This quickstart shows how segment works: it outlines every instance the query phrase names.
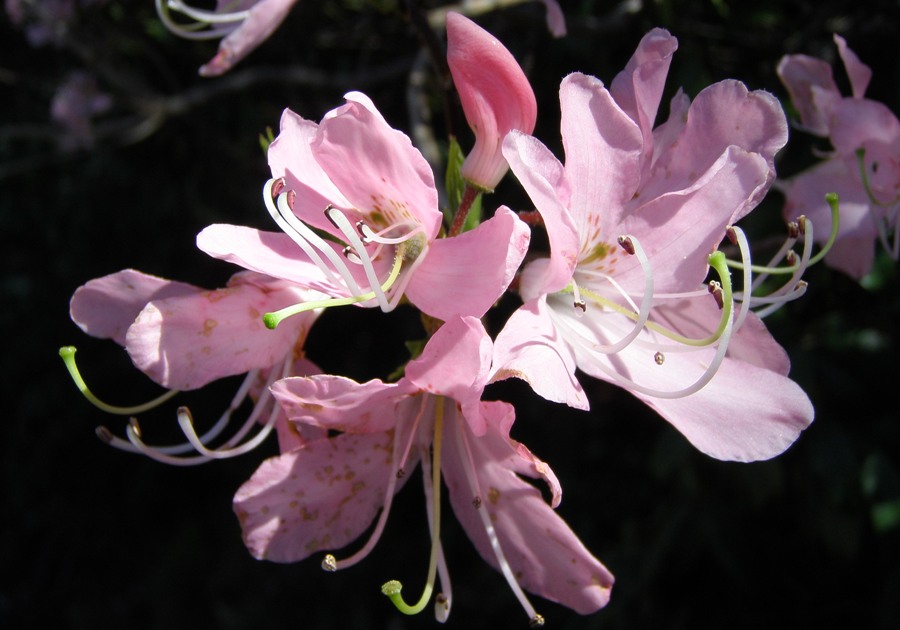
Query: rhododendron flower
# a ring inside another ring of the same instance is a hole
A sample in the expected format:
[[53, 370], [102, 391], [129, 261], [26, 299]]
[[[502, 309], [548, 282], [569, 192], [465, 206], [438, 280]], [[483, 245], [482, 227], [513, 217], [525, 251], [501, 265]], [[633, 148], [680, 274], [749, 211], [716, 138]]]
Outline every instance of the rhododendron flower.
[[482, 556], [505, 576], [534, 625], [543, 623], [522, 591], [522, 587], [587, 615], [607, 603], [614, 577], [587, 550], [534, 486], [519, 478], [519, 474], [547, 482], [555, 508], [562, 492], [551, 469], [508, 435], [515, 416], [512, 406], [503, 402], [482, 402], [480, 398], [491, 369], [491, 342], [477, 318], [451, 318], [430, 339], [421, 356], [406, 366], [405, 377], [395, 384], [374, 380], [362, 384], [340, 376], [320, 375], [280, 380], [271, 387], [292, 423], [313, 425], [339, 434], [267, 460], [235, 495], [235, 506], [249, 551], [258, 558], [281, 562], [298, 561], [314, 553], [343, 547], [366, 531], [381, 508], [381, 514], [368, 542], [356, 553], [341, 561], [328, 554], [322, 567], [334, 571], [357, 563], [372, 549], [383, 530], [394, 494], [421, 459], [433, 543], [426, 591], [416, 607], [403, 603], [398, 582], [390, 581], [382, 588], [403, 611], [411, 614], [422, 609], [430, 597], [437, 573], [442, 585], [436, 608], [439, 619], [445, 619], [451, 603], [450, 585], [440, 545], [440, 477], [445, 479], [453, 510]]
[[[103, 426], [97, 434], [112, 445], [172, 464], [194, 464], [247, 452], [260, 443], [275, 428], [283, 452], [323, 435], [322, 431], [288, 424], [281, 410], [272, 400], [268, 387], [280, 377], [318, 373], [318, 368], [303, 357], [303, 343], [318, 313], [312, 310], [275, 331], [265, 329], [260, 318], [262, 313], [311, 295], [311, 291], [249, 271], [234, 275], [226, 288], [210, 291], [180, 282], [166, 280], [132, 270], [126, 270], [93, 280], [76, 290], [70, 306], [72, 320], [87, 333], [98, 338], [109, 338], [124, 346], [136, 367], [159, 384], [173, 392], [197, 389], [219, 378], [247, 373], [240, 388], [220, 420], [203, 437], [196, 434], [190, 414], [184, 407], [179, 412], [179, 423], [188, 440], [185, 444], [159, 448], [145, 443], [135, 419], [127, 429], [128, 441], [116, 437]], [[206, 447], [230, 424], [232, 414], [248, 395], [256, 401], [246, 423], [217, 450]], [[172, 397], [168, 393], [156, 401], [133, 408], [117, 408], [97, 402], [104, 410], [125, 415], [135, 415]], [[240, 443], [257, 422], [264, 426], [253, 438]], [[74, 371], [73, 347], [60, 352], [68, 355], [67, 365]], [[196, 455], [180, 457], [195, 450]], [[83, 386], [89, 398], [94, 396]]]
[[[175, 34], [188, 39], [212, 39], [223, 38], [215, 57], [199, 69], [201, 76], [218, 76], [229, 70], [270, 36], [281, 24], [297, 0], [217, 0], [217, 8], [212, 11], [192, 7], [181, 0], [156, 0], [157, 11], [165, 25]], [[188, 24], [182, 24], [172, 19], [169, 14], [170, 10], [180, 12], [195, 22]]]
[[492, 190], [509, 169], [501, 151], [503, 138], [513, 129], [530, 134], [535, 126], [537, 111], [534, 93], [524, 73], [510, 52], [492, 35], [464, 16], [451, 12], [446, 17], [448, 47], [447, 60], [468, 123], [475, 135], [475, 144], [462, 166], [461, 173], [466, 180], [483, 190]]
[[51, 104], [51, 118], [65, 128], [66, 133], [60, 141], [67, 148], [89, 148], [93, 143], [93, 129], [92, 118], [111, 109], [113, 102], [111, 96], [99, 91], [96, 80], [93, 76], [82, 72], [74, 72], [58, 87]]
[[[498, 375], [524, 378], [543, 397], [587, 409], [585, 396], [574, 374], [575, 368], [625, 388], [652, 406], [703, 452], [721, 459], [748, 460], [769, 458], [783, 451], [812, 420], [813, 410], [804, 392], [787, 376], [788, 356], [748, 308], [755, 302], [748, 294], [738, 309], [723, 253], [712, 254], [730, 226], [754, 207], [774, 179], [773, 156], [786, 141], [786, 122], [777, 100], [765, 92], [750, 92], [738, 81], [723, 81], [701, 91], [692, 104], [682, 92], [674, 97], [668, 122], [652, 128], [676, 39], [658, 28], [644, 37], [632, 59], [607, 90], [597, 79], [576, 73], [567, 77], [561, 85], [562, 134], [566, 157], [564, 166], [536, 138], [512, 132], [503, 146], [510, 165], [544, 219], [552, 256], [532, 262], [522, 273], [520, 292], [525, 302], [497, 337], [495, 363]], [[719, 280], [703, 285], [711, 264]], [[746, 247], [746, 240], [736, 229], [732, 234]]]
[[[287, 109], [282, 116], [280, 133], [268, 149], [273, 178], [265, 187], [264, 200], [270, 213], [285, 233], [273, 233], [229, 225], [212, 225], [198, 235], [198, 246], [211, 255], [266, 274], [303, 285], [336, 298], [324, 303], [304, 303], [267, 315], [267, 325], [274, 326], [285, 317], [317, 305], [360, 304], [392, 311], [404, 296], [424, 313], [444, 321], [454, 314], [480, 316], [504, 293], [527, 249], [530, 233], [526, 225], [504, 206], [475, 229], [453, 238], [438, 238], [442, 221], [433, 175], [425, 159], [404, 133], [391, 128], [365, 95], [350, 92], [346, 104], [328, 113], [318, 126]], [[334, 239], [321, 238], [321, 231]]]
[[[791, 221], [804, 214], [816, 223], [827, 224], [830, 210], [825, 200], [825, 193], [838, 193], [840, 200], [840, 217], [837, 240], [824, 259], [826, 263], [857, 279], [869, 273], [874, 259], [874, 243], [878, 239], [896, 261], [900, 251], [900, 121], [884, 104], [863, 98], [872, 73], [847, 46], [843, 37], [833, 36], [850, 81], [852, 97], [842, 96], [834, 80], [831, 67], [824, 61], [803, 55], [784, 56], [778, 66], [778, 73], [799, 113], [801, 129], [830, 139], [834, 150], [823, 161], [800, 174], [778, 184], [786, 196], [785, 217]], [[819, 230], [817, 240], [824, 241], [828, 232]]]

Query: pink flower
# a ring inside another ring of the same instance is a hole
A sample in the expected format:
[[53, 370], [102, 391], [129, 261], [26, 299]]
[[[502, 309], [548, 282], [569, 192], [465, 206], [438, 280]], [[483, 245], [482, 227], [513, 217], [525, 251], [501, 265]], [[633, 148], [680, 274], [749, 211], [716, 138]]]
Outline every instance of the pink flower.
[[[859, 280], [870, 271], [874, 258], [874, 241], [879, 240], [896, 261], [900, 252], [900, 123], [895, 115], [881, 103], [863, 98], [872, 73], [847, 46], [843, 38], [834, 34], [834, 39], [850, 80], [852, 97], [842, 97], [834, 80], [831, 67], [823, 61], [803, 55], [784, 56], [778, 66], [778, 73], [800, 115], [800, 127], [814, 134], [829, 138], [834, 150], [823, 161], [798, 175], [779, 183], [779, 188], [786, 195], [785, 216], [790, 221], [803, 214], [816, 225], [827, 226], [831, 222], [830, 209], [824, 198], [826, 193], [838, 193], [840, 200], [840, 217], [836, 242], [825, 258], [826, 263]], [[827, 228], [816, 231], [816, 241], [824, 242], [830, 237]]]
[[[212, 256], [334, 296], [321, 306], [354, 303], [392, 311], [404, 296], [424, 313], [444, 321], [455, 314], [481, 316], [504, 293], [527, 249], [530, 233], [526, 225], [504, 206], [477, 228], [452, 238], [438, 238], [442, 220], [433, 175], [425, 159], [404, 133], [391, 128], [365, 95], [350, 92], [346, 104], [328, 113], [318, 125], [286, 110], [282, 116], [280, 133], [268, 150], [273, 179], [265, 187], [264, 200], [270, 213], [285, 233], [272, 233], [228, 225], [211, 225], [198, 236], [198, 246]], [[312, 305], [300, 304], [267, 318], [269, 325]], [[321, 238], [314, 230], [334, 236], [334, 241]]]
[[94, 141], [92, 119], [112, 108], [112, 99], [109, 94], [100, 92], [94, 77], [82, 72], [74, 72], [58, 87], [51, 104], [51, 117], [65, 128], [66, 133], [62, 136], [61, 143], [67, 148], [90, 148]]
[[[777, 100], [766, 92], [748, 92], [742, 83], [727, 80], [704, 89], [692, 103], [680, 91], [672, 101], [668, 122], [652, 128], [676, 39], [660, 28], [646, 34], [630, 62], [607, 89], [595, 78], [574, 73], [561, 85], [562, 135], [567, 160], [563, 166], [536, 138], [513, 132], [506, 140], [503, 153], [544, 219], [551, 247], [551, 258], [535, 260], [523, 270], [520, 292], [526, 303], [513, 315], [496, 341], [495, 368], [501, 376], [523, 377], [543, 397], [584, 409], [588, 406], [574, 369], [626, 388], [659, 412], [701, 450], [720, 459], [749, 460], [769, 458], [783, 451], [812, 420], [813, 410], [805, 394], [787, 375], [788, 357], [748, 308], [755, 301], [747, 296], [738, 310], [723, 254], [713, 253], [731, 225], [754, 207], [774, 179], [773, 156], [786, 140], [786, 123]], [[720, 284], [703, 285], [711, 264], [715, 267]]]
[[483, 190], [492, 190], [509, 169], [501, 151], [503, 138], [513, 129], [529, 134], [534, 129], [537, 113], [535, 96], [527, 79], [512, 54], [494, 37], [467, 18], [457, 13], [449, 12], [446, 19], [448, 45], [447, 60], [468, 123], [475, 135], [475, 144], [462, 166], [461, 173], [466, 180]]
[[[179, 0], [156, 0], [157, 11], [165, 25], [175, 34], [188, 39], [214, 39], [223, 37], [216, 56], [199, 69], [201, 76], [218, 76], [229, 70], [270, 36], [281, 24], [297, 0], [217, 0], [217, 8], [213, 11], [194, 8]], [[191, 24], [182, 24], [173, 20], [169, 14], [170, 9], [179, 12], [193, 20]]]
[[[72, 297], [70, 308], [72, 320], [87, 333], [97, 338], [109, 338], [124, 346], [136, 367], [160, 385], [176, 392], [197, 389], [219, 378], [247, 373], [232, 403], [211, 432], [199, 438], [194, 431], [189, 412], [182, 408], [178, 418], [189, 442], [175, 447], [152, 447], [145, 443], [135, 422], [128, 429], [129, 442], [115, 437], [103, 427], [97, 433], [115, 446], [173, 464], [194, 464], [247, 452], [261, 442], [273, 428], [277, 429], [282, 450], [287, 451], [323, 434], [316, 430], [300, 432], [288, 424], [267, 387], [284, 376], [318, 373], [319, 369], [303, 357], [303, 343], [318, 313], [309, 312], [274, 331], [264, 328], [260, 314], [311, 295], [308, 291], [285, 282], [248, 271], [234, 275], [226, 288], [209, 291], [182, 282], [170, 281], [129, 269], [93, 280], [78, 289]], [[257, 402], [245, 424], [217, 451], [206, 447], [229, 423], [232, 413], [248, 394]], [[250, 440], [237, 445], [257, 422], [264, 424], [262, 430]], [[130, 416], [141, 411], [125, 409], [117, 412]], [[176, 457], [197, 450], [196, 456]]]
[[[455, 514], [480, 553], [493, 566], [501, 570], [531, 619], [540, 620], [519, 586], [586, 614], [606, 605], [614, 577], [588, 551], [532, 485], [520, 479], [519, 474], [547, 482], [556, 507], [562, 492], [550, 468], [508, 435], [515, 416], [511, 405], [501, 402], [483, 402], [479, 399], [490, 372], [491, 342], [477, 318], [451, 318], [433, 336], [419, 358], [408, 363], [405, 377], [395, 384], [375, 380], [360, 384], [344, 377], [323, 375], [280, 380], [271, 389], [292, 421], [341, 433], [266, 461], [235, 496], [235, 506], [249, 551], [258, 558], [281, 562], [298, 561], [314, 553], [342, 547], [366, 532], [381, 507], [381, 514], [370, 539], [358, 552], [343, 561], [327, 555], [323, 567], [333, 571], [355, 564], [371, 550], [383, 530], [394, 494], [421, 459], [433, 544], [426, 594], [430, 594], [437, 573], [441, 580], [438, 615], [443, 620], [449, 612], [451, 592], [440, 542], [440, 476], [444, 478]], [[384, 589], [397, 602], [400, 584], [390, 581]]]

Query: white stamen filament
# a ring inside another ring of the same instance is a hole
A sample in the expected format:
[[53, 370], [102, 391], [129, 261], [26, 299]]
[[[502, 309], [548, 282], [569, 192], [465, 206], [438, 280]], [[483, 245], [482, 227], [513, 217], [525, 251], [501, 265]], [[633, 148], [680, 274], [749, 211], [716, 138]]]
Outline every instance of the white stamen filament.
[[250, 12], [249, 10], [220, 13], [201, 9], [197, 9], [186, 4], [180, 0], [168, 0], [167, 4], [169, 8], [180, 12], [200, 22], [210, 23], [208, 24], [224, 23], [241, 22], [249, 16]]
[[[192, 40], [199, 41], [222, 38], [235, 30], [240, 24], [240, 20], [230, 20], [220, 19], [216, 22], [228, 25], [208, 29], [206, 27], [210, 24], [207, 20], [188, 24], [180, 24], [172, 19], [169, 12], [169, 8], [173, 4], [164, 0], [155, 0], [156, 8], [159, 18], [170, 31], [182, 38]], [[181, 9], [173, 6], [172, 8]]]
[[[195, 456], [176, 457], [147, 444], [143, 440], [138, 422], [134, 417], [125, 431], [131, 445], [141, 453], [159, 462], [179, 466], [197, 465], [218, 459], [238, 456], [256, 448], [274, 429], [280, 410], [279, 406], [272, 398], [269, 388], [275, 381], [288, 375], [293, 361], [293, 354], [289, 353], [284, 360], [280, 370], [272, 368], [252, 411], [241, 428], [218, 449], [207, 449], [202, 438], [198, 437], [188, 414], [184, 408], [179, 409], [178, 416], [179, 425], [189, 443], [199, 454]], [[272, 408], [266, 422], [254, 437], [240, 445], [236, 446], [256, 423], [258, 418], [271, 401]]]
[[[363, 560], [374, 549], [382, 534], [389, 515], [396, 490], [396, 484], [406, 465], [411, 444], [416, 433], [425, 408], [426, 396], [421, 396], [422, 400], [417, 414], [407, 434], [405, 445], [401, 445], [401, 439], [406, 432], [401, 430], [399, 423], [395, 430], [391, 459], [392, 463], [383, 505], [376, 526], [363, 547], [347, 558], [338, 560], [330, 553], [323, 562], [323, 568], [329, 571], [337, 571], [351, 567]], [[405, 446], [401, 451], [400, 446]]]
[[470, 491], [475, 502], [474, 508], [478, 513], [501, 572], [525, 612], [533, 623], [544, 619], [537, 613], [519, 584], [507, 559], [488, 512], [479, 483], [474, 474], [475, 467], [474, 461], [463, 424], [465, 420], [457, 416], [448, 428], [456, 438], [458, 450], [466, 459], [463, 466]]

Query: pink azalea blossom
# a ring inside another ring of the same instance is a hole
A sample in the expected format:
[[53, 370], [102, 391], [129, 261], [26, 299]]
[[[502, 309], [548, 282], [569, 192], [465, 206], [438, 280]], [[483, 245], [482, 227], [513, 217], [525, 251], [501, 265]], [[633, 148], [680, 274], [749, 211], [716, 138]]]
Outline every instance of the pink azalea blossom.
[[[507, 137], [503, 153], [545, 221], [552, 256], [532, 262], [523, 270], [520, 291], [526, 303], [513, 315], [497, 339], [495, 361], [498, 376], [523, 377], [542, 397], [586, 409], [588, 405], [574, 369], [626, 388], [659, 412], [701, 450], [720, 459], [743, 460], [767, 459], [785, 450], [812, 420], [814, 412], [804, 392], [788, 378], [789, 358], [748, 308], [754, 301], [748, 296], [737, 308], [722, 255], [711, 257], [729, 227], [753, 208], [774, 179], [773, 157], [786, 141], [786, 123], [778, 101], [766, 92], [749, 92], [742, 83], [727, 80], [704, 89], [692, 103], [681, 91], [672, 99], [669, 120], [654, 129], [653, 125], [676, 40], [663, 29], [648, 32], [625, 69], [607, 89], [595, 78], [576, 73], [563, 80], [560, 92], [565, 165], [535, 138], [516, 132]], [[721, 285], [703, 285], [715, 258]]]
[[[285, 233], [273, 233], [229, 225], [212, 225], [198, 235], [198, 246], [211, 255], [275, 277], [306, 286], [336, 298], [327, 304], [355, 303], [391, 311], [404, 296], [424, 313], [445, 321], [454, 314], [480, 316], [503, 294], [526, 252], [530, 234], [526, 225], [504, 206], [477, 228], [452, 238], [438, 238], [442, 221], [433, 175], [425, 159], [404, 133], [391, 128], [366, 96], [350, 92], [346, 104], [328, 113], [319, 125], [286, 110], [282, 117], [280, 134], [269, 147], [269, 161], [274, 179], [265, 186], [264, 200], [270, 213]], [[314, 230], [328, 233], [347, 247], [320, 237]], [[288, 308], [276, 316], [278, 320], [297, 311]], [[298, 304], [297, 309], [311, 308], [309, 304]]]
[[501, 151], [503, 138], [513, 129], [530, 134], [535, 126], [537, 111], [534, 93], [524, 73], [510, 52], [492, 35], [464, 16], [451, 12], [446, 19], [448, 45], [447, 60], [468, 123], [475, 135], [475, 144], [461, 168], [462, 176], [480, 189], [492, 190], [509, 169]]
[[[189, 442], [171, 447], [147, 446], [135, 422], [128, 429], [129, 442], [116, 437], [102, 427], [97, 434], [115, 446], [174, 464], [194, 464], [246, 452], [261, 442], [275, 427], [283, 452], [321, 436], [324, 432], [288, 424], [279, 407], [274, 403], [267, 387], [280, 377], [318, 373], [318, 368], [303, 357], [303, 343], [318, 314], [312, 310], [275, 331], [264, 328], [260, 314], [311, 295], [309, 291], [288, 283], [251, 272], [236, 273], [226, 288], [210, 291], [184, 283], [166, 280], [132, 270], [124, 270], [89, 282], [75, 291], [70, 304], [71, 319], [88, 334], [100, 338], [109, 338], [124, 346], [136, 367], [160, 385], [174, 391], [194, 390], [220, 378], [247, 373], [229, 408], [206, 435], [197, 437], [188, 411], [181, 409], [178, 418]], [[214, 451], [206, 447], [230, 422], [232, 413], [248, 395], [256, 401], [247, 422], [220, 448]], [[264, 426], [251, 440], [238, 444], [257, 422]], [[193, 456], [179, 457], [196, 450]]]
[[[341, 433], [267, 460], [236, 494], [234, 503], [249, 551], [258, 558], [288, 563], [347, 545], [366, 531], [381, 508], [381, 515], [368, 542], [359, 551], [342, 561], [327, 555], [323, 567], [332, 571], [354, 565], [371, 550], [384, 528], [393, 496], [421, 459], [433, 542], [428, 589], [439, 574], [442, 590], [437, 611], [441, 621], [447, 616], [452, 598], [440, 543], [440, 475], [448, 487], [452, 509], [484, 559], [502, 572], [533, 622], [540, 620], [520, 587], [586, 614], [606, 605], [614, 577], [592, 556], [554, 510], [562, 497], [558, 481], [548, 466], [508, 435], [515, 416], [511, 405], [501, 402], [482, 402], [480, 398], [491, 371], [491, 342], [478, 319], [452, 317], [431, 338], [421, 356], [407, 365], [405, 377], [395, 384], [374, 380], [362, 384], [339, 376], [321, 375], [280, 380], [271, 388], [292, 422]], [[520, 475], [546, 481], [552, 494], [552, 507], [546, 504], [536, 487], [520, 479]]]
[[[874, 242], [879, 239], [895, 261], [900, 253], [900, 125], [895, 115], [881, 103], [863, 98], [872, 74], [870, 68], [861, 62], [840, 36], [835, 35], [834, 39], [850, 81], [852, 96], [844, 97], [838, 89], [830, 66], [824, 61], [803, 55], [784, 56], [778, 66], [778, 73], [800, 115], [800, 127], [810, 133], [830, 139], [833, 150], [823, 161], [796, 176], [778, 183], [786, 196], [785, 217], [791, 221], [803, 214], [817, 225], [827, 226], [830, 222], [830, 209], [824, 198], [826, 193], [838, 193], [840, 200], [840, 215], [837, 240], [825, 258], [826, 263], [858, 280], [869, 272], [874, 260]], [[829, 236], [827, 228], [816, 232], [816, 241], [825, 242]]]
[[[201, 76], [217, 76], [225, 73], [267, 39], [281, 24], [297, 0], [217, 0], [217, 8], [212, 11], [192, 7], [181, 0], [156, 0], [157, 11], [166, 26], [177, 35], [190, 39], [222, 39], [217, 55], [199, 69]], [[177, 11], [195, 22], [188, 24], [183, 24], [172, 19], [170, 11]]]
[[65, 128], [66, 133], [60, 141], [65, 148], [90, 148], [93, 143], [93, 128], [92, 119], [112, 108], [112, 99], [110, 95], [99, 91], [95, 77], [83, 72], [74, 72], [58, 87], [51, 104], [51, 118]]

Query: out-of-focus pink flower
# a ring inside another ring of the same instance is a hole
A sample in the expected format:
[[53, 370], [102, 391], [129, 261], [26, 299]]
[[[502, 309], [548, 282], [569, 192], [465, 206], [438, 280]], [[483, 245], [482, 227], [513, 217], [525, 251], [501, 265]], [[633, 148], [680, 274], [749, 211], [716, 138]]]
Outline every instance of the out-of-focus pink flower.
[[[870, 68], [861, 62], [840, 36], [833, 36], [851, 84], [852, 96], [845, 97], [839, 91], [833, 77], [831, 66], [821, 60], [804, 55], [787, 55], [779, 61], [778, 72], [800, 116], [799, 126], [809, 132], [830, 139], [834, 150], [823, 161], [796, 176], [779, 182], [777, 187], [786, 194], [785, 217], [791, 221], [804, 214], [817, 226], [827, 226], [831, 222], [830, 209], [824, 198], [826, 193], [837, 193], [840, 198], [840, 218], [837, 240], [825, 258], [826, 263], [858, 280], [869, 272], [874, 260], [874, 243], [878, 239], [896, 261], [900, 251], [900, 121], [884, 104], [863, 97], [872, 75]], [[818, 229], [815, 234], [816, 241], [825, 242], [829, 237], [829, 229]]]
[[[210, 433], [197, 437], [188, 412], [179, 411], [179, 420], [189, 442], [172, 447], [147, 446], [134, 424], [128, 430], [129, 442], [115, 437], [103, 428], [99, 435], [115, 446], [173, 464], [193, 464], [244, 453], [259, 444], [273, 428], [277, 430], [282, 451], [288, 451], [311, 439], [321, 437], [325, 432], [289, 425], [279, 407], [273, 402], [268, 387], [280, 377], [319, 373], [317, 367], [303, 357], [303, 343], [318, 314], [312, 310], [275, 331], [264, 328], [261, 319], [262, 313], [313, 295], [308, 290], [248, 271], [234, 275], [226, 288], [211, 291], [127, 269], [89, 282], [75, 291], [70, 304], [71, 319], [88, 334], [100, 338], [109, 338], [124, 346], [136, 367], [163, 387], [178, 391], [194, 390], [220, 378], [247, 373], [245, 379], [228, 409]], [[214, 451], [206, 447], [231, 421], [231, 414], [249, 394], [256, 402], [247, 422], [222, 446]], [[264, 426], [252, 439], [240, 442], [257, 422]], [[196, 450], [193, 456], [180, 457]]]
[[440, 475], [444, 478], [455, 514], [484, 559], [501, 570], [531, 619], [539, 619], [520, 586], [586, 615], [606, 605], [614, 577], [592, 556], [534, 486], [520, 479], [519, 475], [545, 480], [551, 491], [553, 508], [560, 502], [561, 489], [550, 468], [509, 435], [515, 412], [508, 403], [480, 401], [491, 368], [491, 342], [479, 320], [470, 317], [449, 319], [430, 339], [421, 356], [407, 365], [405, 377], [395, 384], [375, 380], [360, 384], [344, 377], [323, 375], [279, 380], [271, 389], [294, 424], [309, 424], [339, 434], [266, 461], [236, 494], [234, 503], [248, 548], [255, 557], [280, 562], [296, 562], [314, 553], [340, 548], [365, 533], [381, 507], [381, 515], [368, 542], [356, 553], [342, 561], [327, 555], [323, 567], [335, 570], [352, 566], [371, 551], [384, 528], [393, 496], [418, 461], [422, 461], [433, 547], [429, 586], [440, 575], [443, 607], [437, 613], [444, 619], [450, 607], [450, 585], [440, 545]]
[[[676, 39], [660, 28], [646, 35], [628, 65], [607, 90], [597, 79], [576, 73], [567, 77], [561, 85], [562, 134], [566, 157], [564, 166], [537, 139], [514, 131], [506, 140], [503, 153], [544, 219], [551, 247], [551, 258], [535, 260], [523, 270], [520, 291], [525, 302], [497, 338], [495, 364], [500, 376], [523, 377], [543, 397], [585, 409], [588, 405], [574, 369], [624, 387], [658, 411], [699, 449], [719, 459], [762, 460], [782, 452], [814, 418], [808, 397], [788, 376], [788, 356], [750, 311], [750, 297], [737, 307], [722, 253], [711, 256], [731, 225], [756, 206], [774, 178], [773, 157], [786, 141], [786, 122], [778, 101], [766, 92], [750, 92], [738, 81], [724, 81], [704, 89], [692, 103], [681, 91], [672, 100], [669, 120], [652, 128]], [[722, 285], [703, 285], [713, 261]]]
[[94, 77], [83, 72], [76, 72], [71, 74], [58, 89], [51, 103], [51, 118], [65, 127], [66, 134], [60, 142], [67, 148], [89, 148], [94, 142], [92, 119], [112, 108], [112, 98], [107, 94], [100, 92]]
[[[546, 17], [548, 29], [554, 37], [559, 38], [565, 36], [567, 33], [565, 17], [557, 0], [541, 0], [545, 6], [546, 10]], [[494, 0], [463, 0], [460, 10], [469, 15], [482, 12], [495, 8], [502, 7], [505, 2]]]
[[30, 44], [34, 47], [39, 47], [47, 45], [61, 45], [69, 29], [77, 18], [80, 11], [94, 5], [104, 4], [107, 0], [5, 0], [5, 8], [11, 22], [17, 27], [23, 29]]
[[[228, 225], [212, 225], [198, 235], [198, 245], [210, 255], [242, 265], [246, 268], [306, 286], [336, 298], [328, 304], [355, 303], [391, 311], [404, 296], [424, 313], [444, 321], [455, 314], [481, 316], [504, 293], [526, 252], [530, 234], [526, 225], [504, 206], [475, 229], [453, 238], [438, 238], [442, 219], [431, 168], [406, 135], [390, 127], [368, 98], [360, 93], [349, 93], [346, 104], [326, 114], [320, 125], [285, 110], [279, 135], [268, 149], [273, 178], [265, 187], [264, 200], [271, 215], [285, 233], [272, 233]], [[271, 317], [273, 324], [294, 312], [289, 309]], [[334, 240], [323, 240], [313, 229], [332, 235]]]
[[[164, 23], [173, 33], [188, 39], [213, 39], [222, 38], [217, 55], [199, 69], [201, 76], [218, 76], [229, 70], [270, 36], [281, 24], [297, 0], [217, 0], [217, 8], [212, 11], [194, 8], [179, 0], [156, 0], [157, 11]], [[172, 19], [169, 11], [177, 11], [194, 21], [188, 24], [182, 24]]]
[[535, 96], [529, 82], [513, 56], [496, 38], [467, 18], [457, 13], [449, 12], [446, 20], [448, 44], [447, 60], [467, 120], [475, 135], [475, 143], [460, 170], [464, 178], [481, 189], [492, 191], [508, 170], [508, 164], [502, 154], [502, 140], [511, 129], [531, 134], [535, 125], [537, 112]]

